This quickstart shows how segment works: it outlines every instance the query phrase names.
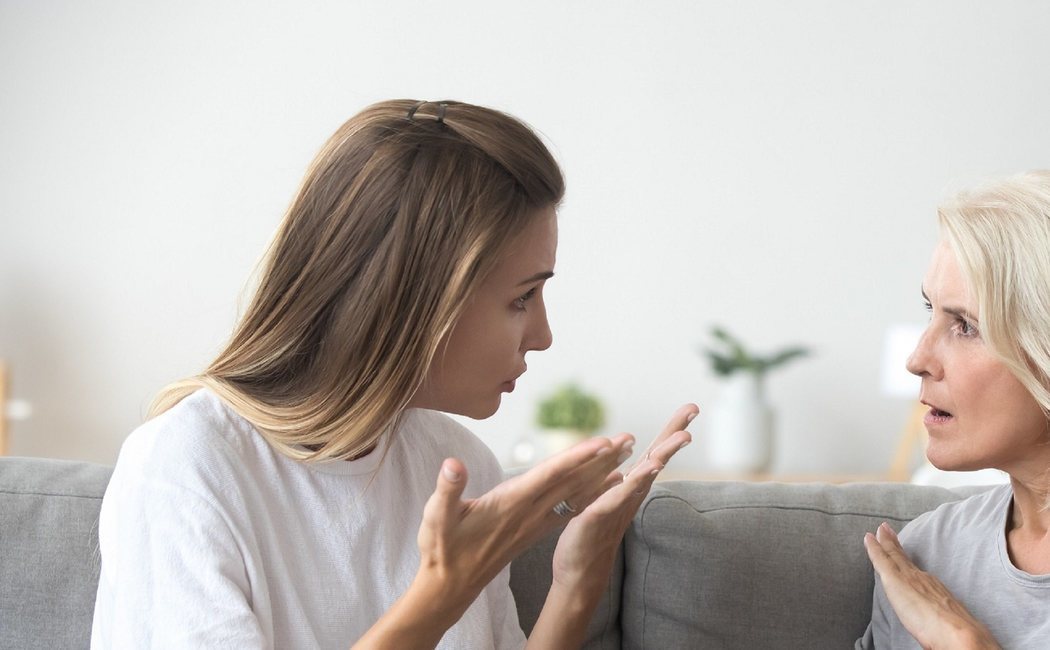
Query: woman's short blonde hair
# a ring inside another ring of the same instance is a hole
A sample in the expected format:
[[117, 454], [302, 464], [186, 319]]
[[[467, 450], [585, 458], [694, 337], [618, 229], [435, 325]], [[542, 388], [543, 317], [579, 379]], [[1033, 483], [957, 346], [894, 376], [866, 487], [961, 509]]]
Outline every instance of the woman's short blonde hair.
[[982, 338], [1029, 391], [1046, 412], [1050, 415], [1050, 171], [1034, 171], [986, 184], [961, 194], [941, 206], [938, 211], [942, 232], [953, 250], [977, 300]]
[[396, 100], [372, 105], [342, 125], [317, 154], [267, 253], [255, 294], [226, 348], [201, 375], [173, 384], [160, 393], [151, 408], [151, 416], [163, 412], [200, 387], [210, 388], [257, 428], [281, 452], [298, 459], [347, 459], [371, 450], [396, 419], [422, 383], [443, 337], [450, 331], [469, 296], [494, 265], [504, 247], [538, 214], [560, 202], [565, 188], [559, 166], [535, 133], [519, 120], [495, 110], [453, 101], [431, 102]]

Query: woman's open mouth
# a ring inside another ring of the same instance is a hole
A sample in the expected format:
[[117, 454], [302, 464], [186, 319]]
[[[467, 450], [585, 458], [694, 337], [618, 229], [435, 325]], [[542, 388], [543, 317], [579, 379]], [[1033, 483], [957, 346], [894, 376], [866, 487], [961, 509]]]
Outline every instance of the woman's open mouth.
[[924, 418], [924, 422], [927, 426], [943, 424], [949, 421], [954, 416], [949, 412], [941, 410], [932, 406], [930, 410]]

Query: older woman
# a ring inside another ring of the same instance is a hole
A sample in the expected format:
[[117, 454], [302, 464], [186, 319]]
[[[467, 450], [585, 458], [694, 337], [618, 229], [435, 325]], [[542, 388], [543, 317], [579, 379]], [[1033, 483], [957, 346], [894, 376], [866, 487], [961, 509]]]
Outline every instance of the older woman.
[[939, 210], [942, 235], [921, 288], [931, 321], [908, 362], [908, 370], [922, 378], [921, 402], [930, 408], [924, 422], [929, 433], [927, 456], [933, 465], [944, 470], [999, 469], [1008, 474], [1011, 482], [923, 515], [904, 528], [899, 539], [886, 523], [863, 541], [877, 574], [871, 625], [857, 648], [1050, 648], [1050, 327], [1050, 172], [1031, 172], [965, 193]]

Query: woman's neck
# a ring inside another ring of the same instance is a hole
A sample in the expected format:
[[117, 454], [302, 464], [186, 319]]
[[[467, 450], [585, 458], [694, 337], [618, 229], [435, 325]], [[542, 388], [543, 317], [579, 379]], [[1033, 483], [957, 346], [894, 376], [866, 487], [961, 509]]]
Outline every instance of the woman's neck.
[[1035, 575], [1050, 574], [1050, 510], [1048, 506], [1050, 495], [1047, 483], [1050, 474], [1033, 481], [1025, 481], [1012, 476], [1013, 497], [1006, 527], [1007, 549], [1011, 560], [1017, 568]]

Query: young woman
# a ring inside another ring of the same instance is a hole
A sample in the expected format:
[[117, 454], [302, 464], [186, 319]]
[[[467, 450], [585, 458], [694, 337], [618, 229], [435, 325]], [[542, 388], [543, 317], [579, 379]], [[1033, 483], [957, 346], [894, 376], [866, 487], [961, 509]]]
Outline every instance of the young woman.
[[578, 646], [609, 575], [621, 537], [658, 471], [691, 437], [683, 430], [698, 410], [694, 404], [679, 408], [643, 460], [624, 476], [615, 470], [631, 452], [631, 435], [589, 440], [502, 484], [499, 464], [479, 440], [438, 411], [485, 419], [526, 370], [526, 354], [552, 344], [542, 292], [554, 271], [557, 234], [555, 211], [564, 191], [560, 171], [546, 148], [526, 126], [503, 113], [456, 102], [403, 101], [377, 103], [343, 124], [318, 154], [272, 245], [255, 296], [224, 351], [202, 374], [169, 387], [159, 395], [149, 420], [126, 439], [103, 503], [99, 531], [102, 566], [94, 618], [92, 647], [348, 648], [381, 647], [518, 648], [525, 644], [508, 584], [509, 561], [559, 525], [566, 525], [555, 551], [551, 591], [528, 645], [545, 648]]
[[863, 541], [877, 574], [871, 625], [857, 648], [1050, 648], [1050, 391], [1050, 172], [1035, 172], [992, 184], [961, 196], [938, 211], [943, 235], [923, 284], [923, 296], [932, 317], [907, 366], [922, 379], [921, 401], [931, 409], [924, 420], [929, 433], [927, 456], [934, 466], [947, 470], [1000, 469], [1009, 475], [1010, 483], [923, 515], [905, 527], [899, 539], [885, 523]]

